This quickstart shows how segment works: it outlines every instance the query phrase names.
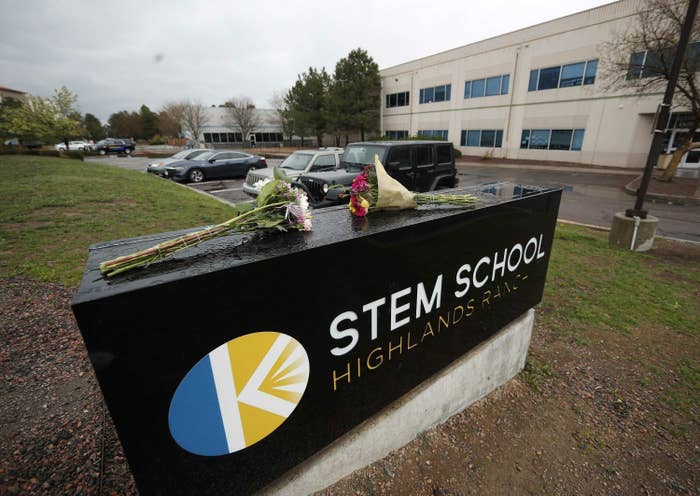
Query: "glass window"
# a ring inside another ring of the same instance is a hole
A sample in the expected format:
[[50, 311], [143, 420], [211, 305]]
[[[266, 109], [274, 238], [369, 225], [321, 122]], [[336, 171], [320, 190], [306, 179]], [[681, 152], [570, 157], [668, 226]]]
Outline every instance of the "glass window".
[[390, 97], [390, 107], [394, 107], [397, 106], [397, 94], [391, 94]]
[[204, 133], [204, 137], [205, 143], [211, 143], [212, 141], [211, 133]]
[[520, 148], [524, 148], [525, 149], [529, 148], [530, 132], [530, 130], [522, 130], [521, 139], [521, 144]]
[[500, 89], [501, 79], [500, 75], [495, 77], [490, 77], [486, 79], [486, 96], [491, 96], [500, 94]]
[[447, 84], [449, 85], [446, 85], [446, 101], [450, 101], [451, 99], [451, 84]]
[[494, 147], [495, 141], [495, 130], [482, 130], [481, 134], [480, 147]]
[[471, 85], [471, 81], [466, 81], [465, 84], [464, 97], [465, 99], [470, 98]]
[[227, 133], [227, 141], [230, 142], [235, 142], [235, 134], [233, 133]]
[[686, 58], [689, 68], [693, 71], [697, 72], [700, 68], [700, 41], [696, 41], [689, 44], [687, 50], [686, 54]]
[[467, 132], [466, 130], [462, 130], [461, 132], [460, 141], [460, 146], [466, 146], [466, 136]]
[[471, 81], [471, 98], [479, 97], [483, 97], [485, 94], [485, 79], [480, 79]]
[[436, 86], [434, 90], [434, 96], [435, 102], [440, 102], [445, 101], [445, 86]]
[[495, 143], [495, 147], [500, 148], [502, 147], [502, 144], [503, 130], [497, 130], [496, 133]]
[[317, 158], [312, 166], [314, 167], [322, 167], [335, 166], [336, 164], [334, 155], [322, 155], [318, 157]]
[[419, 96], [419, 103], [422, 104], [425, 102], [424, 95], [425, 97], [425, 91], [424, 89], [420, 89]]
[[641, 51], [643, 52], [636, 52], [631, 54], [630, 59], [628, 72], [627, 79], [640, 78], [642, 70], [645, 56], [647, 52]]
[[308, 153], [304, 153], [294, 152], [285, 159], [280, 165], [281, 168], [285, 168], [295, 170], [304, 170], [309, 163], [313, 155]]
[[451, 151], [452, 145], [439, 145], [436, 147], [437, 153], [437, 164], [451, 163]]
[[543, 90], [557, 88], [558, 86], [561, 66], [540, 69], [540, 73], [538, 85], [537, 90]]
[[549, 140], [550, 130], [538, 130], [534, 129], [530, 133], [529, 149], [547, 149], [549, 144]]
[[584, 137], [584, 129], [575, 129], [573, 132], [573, 137], [572, 141], [571, 150], [577, 150], [575, 151], [581, 150], [582, 146], [582, 142]]
[[385, 104], [386, 108], [390, 108], [390, 96], [388, 93], [385, 97], [386, 101]]
[[419, 146], [415, 148], [416, 156], [416, 166], [424, 165], [433, 164], [432, 150], [432, 146]]
[[478, 130], [469, 130], [467, 134], [467, 146], [472, 146], [476, 147], [480, 146], [480, 131]]
[[647, 53], [642, 72], [642, 77], [655, 77], [663, 75], [668, 64], [666, 57], [658, 52], [648, 51]]
[[501, 92], [501, 94], [508, 94], [509, 90], [509, 81], [510, 77], [509, 74], [506, 74], [502, 76]]
[[402, 92], [397, 94], [397, 106], [405, 106], [405, 97], [406, 93], [404, 92]]
[[580, 63], [570, 64], [562, 66], [561, 74], [560, 87], [569, 87], [582, 85], [584, 73], [585, 63], [581, 61]]
[[536, 91], [537, 89], [537, 85], [539, 74], [539, 70], [537, 69], [533, 69], [535, 70], [531, 70], [530, 74], [529, 79], [528, 91]]
[[551, 135], [549, 149], [554, 150], [569, 150], [571, 142], [572, 136], [572, 130], [552, 130]]
[[424, 103], [429, 103], [434, 101], [434, 88], [426, 88], [424, 91]]
[[596, 58], [595, 60], [591, 60], [587, 61], [585, 73], [584, 84], [588, 85], [589, 84], [593, 84], [595, 81], [597, 69], [598, 61]]
[[219, 133], [212, 133], [212, 138], [214, 143], [218, 143], [220, 142], [220, 138]]
[[235, 159], [241, 159], [249, 157], [249, 155], [242, 153], [236, 152], [234, 152], [229, 154], [230, 158]]
[[389, 166], [394, 167], [411, 168], [410, 147], [397, 147], [391, 149], [390, 157], [388, 163]]

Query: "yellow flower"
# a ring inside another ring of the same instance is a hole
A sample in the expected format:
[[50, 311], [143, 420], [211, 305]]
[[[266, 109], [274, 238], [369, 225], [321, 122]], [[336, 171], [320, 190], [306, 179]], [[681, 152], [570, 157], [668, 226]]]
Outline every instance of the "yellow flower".
[[352, 213], [354, 214], [355, 213], [355, 209], [352, 204], [352, 203], [351, 201], [348, 205], [351, 212]]
[[361, 202], [361, 206], [366, 209], [368, 209], [370, 205], [368, 201], [367, 200], [363, 198]]

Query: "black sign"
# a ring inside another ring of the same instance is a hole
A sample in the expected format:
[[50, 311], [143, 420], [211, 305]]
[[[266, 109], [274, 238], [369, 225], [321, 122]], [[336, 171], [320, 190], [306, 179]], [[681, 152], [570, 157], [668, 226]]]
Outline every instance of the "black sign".
[[540, 301], [548, 265], [561, 191], [504, 184], [477, 189], [481, 200], [474, 209], [439, 207], [400, 212], [380, 212], [363, 219], [352, 217], [344, 206], [315, 212], [313, 232], [225, 237], [178, 255], [173, 259], [107, 282], [99, 274], [99, 262], [149, 246], [178, 232], [93, 246], [82, 284], [72, 306], [140, 492], [144, 494], [245, 494], [265, 486], [486, 339]]

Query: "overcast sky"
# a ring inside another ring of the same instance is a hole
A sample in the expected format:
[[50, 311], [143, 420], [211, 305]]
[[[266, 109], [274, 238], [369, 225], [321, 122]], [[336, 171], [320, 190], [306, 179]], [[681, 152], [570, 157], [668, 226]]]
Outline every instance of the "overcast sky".
[[0, 0], [0, 85], [46, 97], [63, 84], [79, 96], [79, 111], [94, 113], [104, 122], [113, 111], [137, 109], [144, 103], [156, 111], [165, 101], [190, 98], [208, 105], [220, 104], [233, 96], [250, 96], [258, 107], [269, 107], [269, 99], [275, 91], [285, 91], [308, 66], [325, 67], [332, 73], [336, 61], [358, 46], [368, 51], [381, 69], [607, 3], [609, 0], [489, 0], [481, 3], [462, 0], [424, 1], [274, 1], [122, 1]]

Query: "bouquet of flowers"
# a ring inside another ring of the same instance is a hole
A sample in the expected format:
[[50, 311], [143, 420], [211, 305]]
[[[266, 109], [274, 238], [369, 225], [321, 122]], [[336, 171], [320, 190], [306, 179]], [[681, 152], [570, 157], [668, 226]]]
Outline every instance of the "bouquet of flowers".
[[386, 209], [415, 209], [418, 205], [435, 204], [444, 204], [466, 206], [476, 203], [478, 199], [475, 195], [455, 195], [431, 193], [422, 193], [410, 192], [401, 184], [387, 173], [376, 154], [375, 157], [375, 164], [367, 166], [354, 180], [351, 187], [349, 208], [353, 216], [364, 217], [371, 211]]
[[276, 168], [275, 179], [268, 182], [262, 187], [257, 199], [257, 207], [250, 203], [242, 203], [235, 206], [235, 216], [224, 222], [156, 245], [147, 249], [101, 263], [100, 270], [103, 275], [110, 277], [138, 267], [144, 267], [180, 251], [197, 245], [208, 240], [233, 233], [256, 232], [271, 230], [287, 231], [291, 230], [308, 231], [312, 229], [311, 215], [306, 193], [292, 186], [283, 173], [278, 173]]

